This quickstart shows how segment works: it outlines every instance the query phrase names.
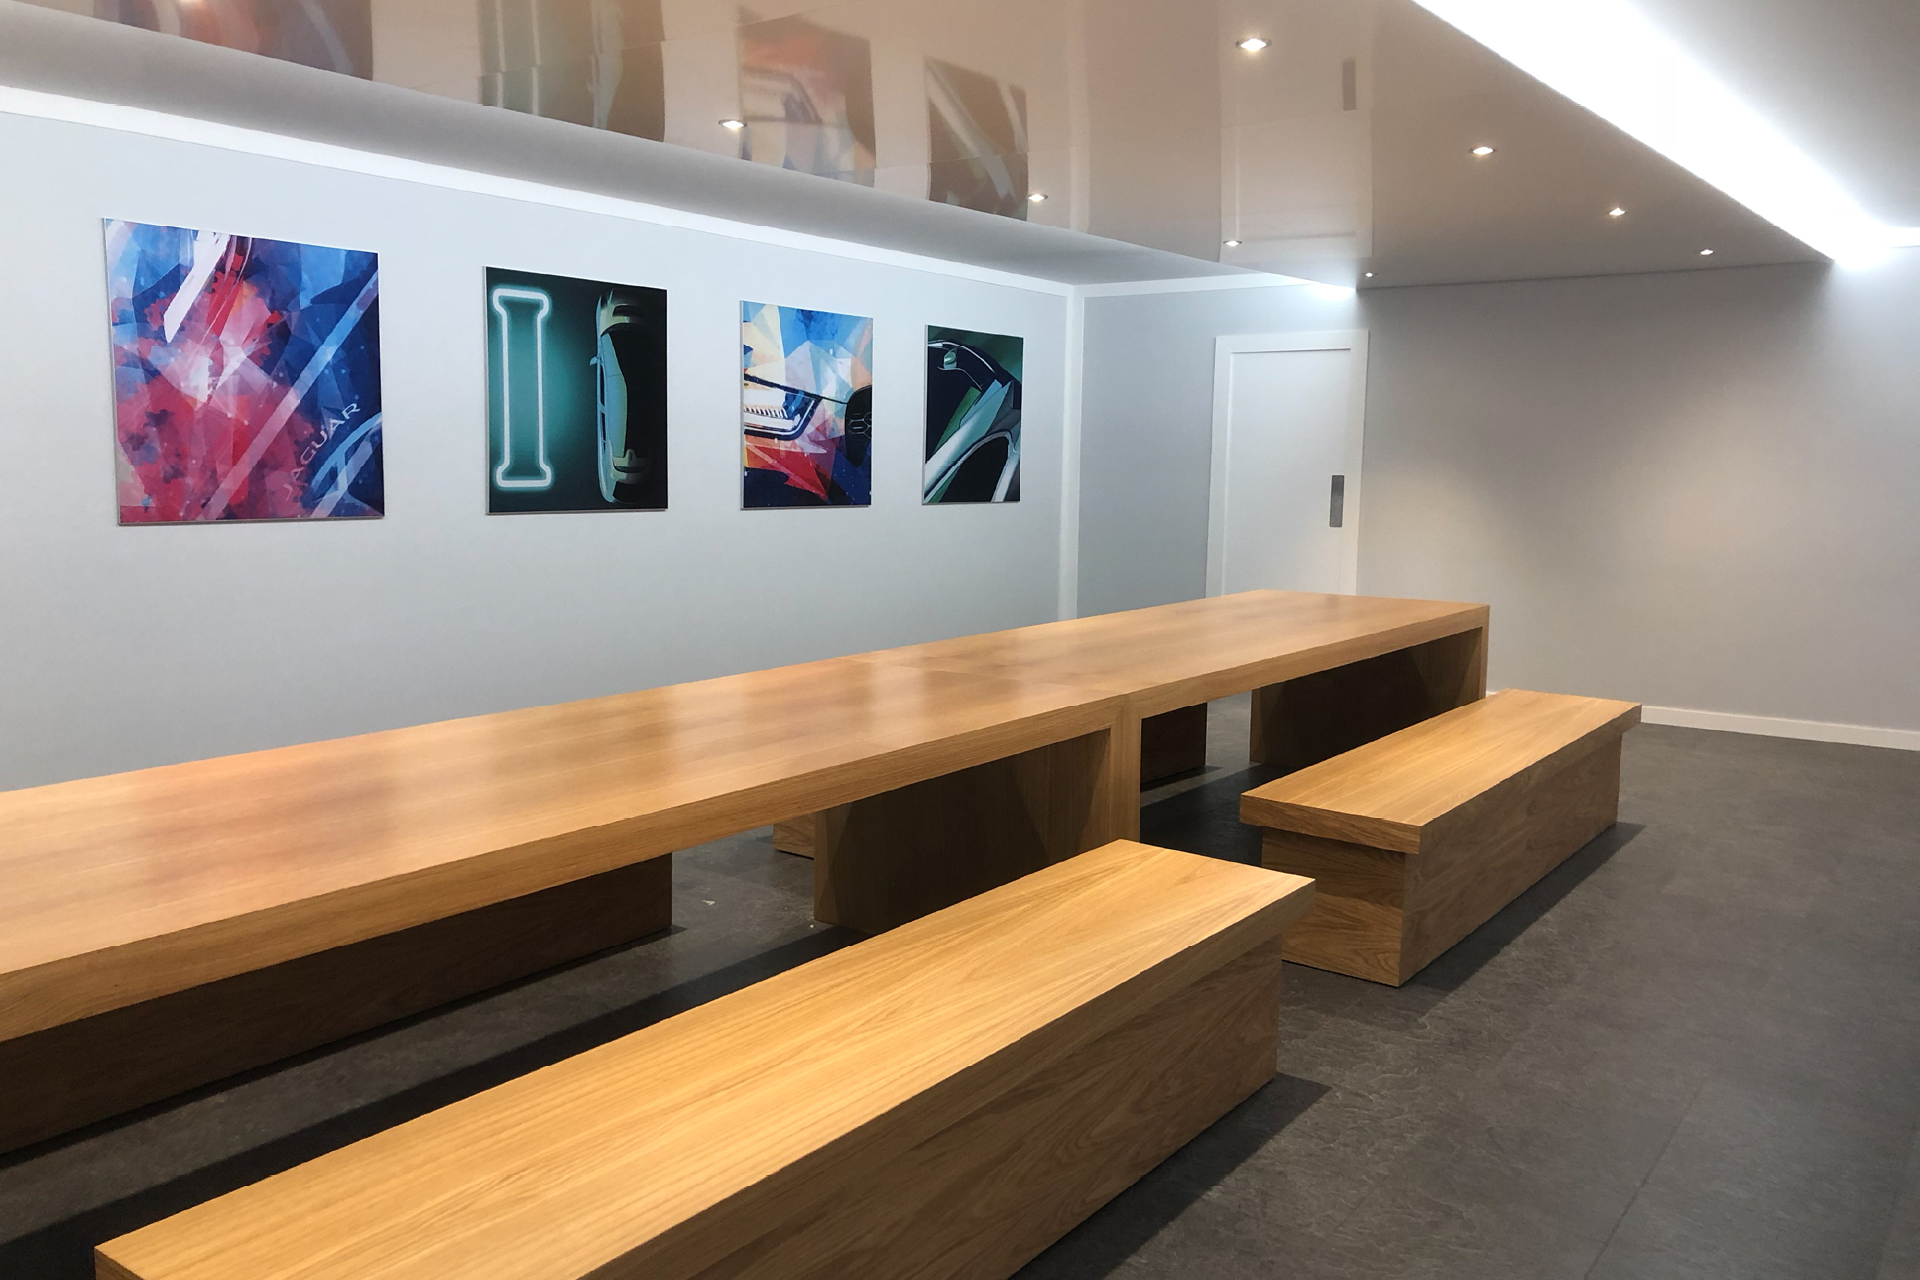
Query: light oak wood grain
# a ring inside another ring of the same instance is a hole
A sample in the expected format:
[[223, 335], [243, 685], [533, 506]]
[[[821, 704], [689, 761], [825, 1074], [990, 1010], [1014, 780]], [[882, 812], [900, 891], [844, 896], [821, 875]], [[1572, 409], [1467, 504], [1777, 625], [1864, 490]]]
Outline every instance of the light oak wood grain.
[[1335, 758], [1294, 772], [1246, 793], [1240, 808], [1244, 822], [1415, 854], [1446, 834], [1451, 825], [1473, 823], [1471, 804], [1500, 784], [1563, 753], [1584, 754], [1598, 738], [1617, 737], [1639, 722], [1640, 708], [1634, 703], [1511, 689], [1422, 722]]
[[1093, 616], [861, 655], [865, 660], [1066, 683], [1126, 696], [1139, 716], [1148, 717], [1394, 652], [1447, 636], [1486, 630], [1488, 611], [1486, 605], [1282, 591], [1255, 591]]
[[[1306, 880], [1118, 841], [107, 1243], [98, 1252], [99, 1275], [156, 1280], [372, 1280], [457, 1275], [466, 1280], [915, 1274], [859, 1252], [867, 1229], [911, 1239], [943, 1227], [938, 1184], [967, 1187], [981, 1216], [1014, 1204], [1006, 1234], [950, 1227], [952, 1276], [1001, 1276], [1257, 1083], [1273, 1067], [1263, 1006], [1273, 990], [1270, 950], [1312, 899]], [[905, 1225], [879, 1202], [844, 1231], [814, 1231], [877, 1185], [907, 1204]], [[1060, 1128], [1031, 1143], [1019, 1131], [1057, 1111]], [[1004, 1170], [1015, 1187], [982, 1186], [966, 1169]]]
[[12, 1149], [618, 945], [667, 930], [672, 924], [672, 858], [662, 857], [344, 947], [334, 948], [0, 1042], [0, 1152]]
[[525, 710], [0, 794], [0, 1040], [559, 885], [812, 809], [824, 808], [1110, 727], [1118, 703], [1078, 688], [841, 659], [564, 705]]
[[1274, 781], [1243, 796], [1242, 819], [1263, 826], [1263, 865], [1316, 879], [1316, 908], [1287, 936], [1287, 959], [1396, 986], [1409, 979], [1617, 819], [1621, 737], [1640, 717], [1635, 704], [1509, 690]]

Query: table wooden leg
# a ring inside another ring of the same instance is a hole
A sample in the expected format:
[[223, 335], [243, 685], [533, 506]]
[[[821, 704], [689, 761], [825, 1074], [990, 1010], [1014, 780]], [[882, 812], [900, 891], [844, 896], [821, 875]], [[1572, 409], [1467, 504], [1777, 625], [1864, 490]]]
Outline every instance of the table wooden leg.
[[1254, 761], [1290, 771], [1324, 760], [1486, 695], [1486, 629], [1479, 628], [1253, 691], [1250, 755]]
[[1173, 776], [1203, 768], [1206, 764], [1208, 705], [1203, 703], [1144, 718], [1141, 722], [1141, 779], [1143, 788]]
[[825, 811], [811, 818], [815, 848], [815, 915], [820, 921], [876, 934], [1116, 839], [1138, 838], [1139, 719], [1123, 712], [1115, 727], [924, 781]]

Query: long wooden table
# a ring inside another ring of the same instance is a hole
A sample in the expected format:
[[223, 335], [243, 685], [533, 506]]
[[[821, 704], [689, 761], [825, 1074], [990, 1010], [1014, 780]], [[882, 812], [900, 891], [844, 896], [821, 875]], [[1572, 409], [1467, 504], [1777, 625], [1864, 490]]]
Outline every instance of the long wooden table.
[[[0, 794], [0, 1091], [0, 1150], [665, 927], [667, 854], [797, 813], [817, 813], [816, 914], [873, 933], [1109, 841], [1137, 836], [1140, 718], [1256, 687], [1256, 755], [1320, 759], [1484, 693], [1485, 606], [1259, 592], [861, 655], [557, 706], [517, 711]], [[111, 1070], [74, 1071], [77, 1062], [113, 1062]]]

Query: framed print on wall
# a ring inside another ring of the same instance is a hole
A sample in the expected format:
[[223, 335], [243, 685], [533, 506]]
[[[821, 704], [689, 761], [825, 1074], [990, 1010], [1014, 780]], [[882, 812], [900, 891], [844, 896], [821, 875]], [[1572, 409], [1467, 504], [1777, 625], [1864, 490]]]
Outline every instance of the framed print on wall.
[[927, 329], [927, 369], [923, 504], [1003, 503], [1020, 501], [1022, 338], [931, 326]]
[[105, 219], [120, 524], [376, 517], [384, 513], [378, 258], [372, 253], [233, 234]]
[[486, 270], [489, 456], [488, 507], [489, 513], [660, 510], [668, 506], [667, 359], [667, 296], [663, 289], [491, 268]]
[[743, 436], [743, 506], [747, 509], [818, 506], [869, 506], [871, 499], [873, 321], [869, 318], [749, 302], [742, 304]]

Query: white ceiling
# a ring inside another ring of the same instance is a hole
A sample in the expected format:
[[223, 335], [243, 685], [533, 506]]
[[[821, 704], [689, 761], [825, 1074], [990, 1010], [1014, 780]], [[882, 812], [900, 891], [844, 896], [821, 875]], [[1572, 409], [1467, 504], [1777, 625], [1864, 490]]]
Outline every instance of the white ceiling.
[[[81, 17], [87, 0], [0, 0], [0, 83], [170, 112], [1082, 285], [1271, 271], [1368, 286], [1682, 269], [1808, 260], [1816, 255], [1731, 199], [1515, 69], [1407, 0], [764, 0], [744, 22], [795, 13], [871, 48], [876, 154], [865, 186], [738, 160], [740, 137], [718, 127], [743, 101], [734, 73], [736, 9], [706, 0], [662, 0], [665, 143], [482, 105], [480, 0], [373, 0], [377, 83]], [[1843, 181], [1876, 218], [1920, 227], [1920, 0], [1637, 0], [1645, 11]], [[1028, 118], [1020, 181], [1049, 198], [1007, 218], [929, 201], [926, 60], [945, 60], [1021, 90]], [[1275, 41], [1257, 56], [1232, 47], [1250, 31]], [[1498, 149], [1482, 160], [1467, 153], [1482, 141]], [[589, 0], [537, 0], [557, 8]]]

